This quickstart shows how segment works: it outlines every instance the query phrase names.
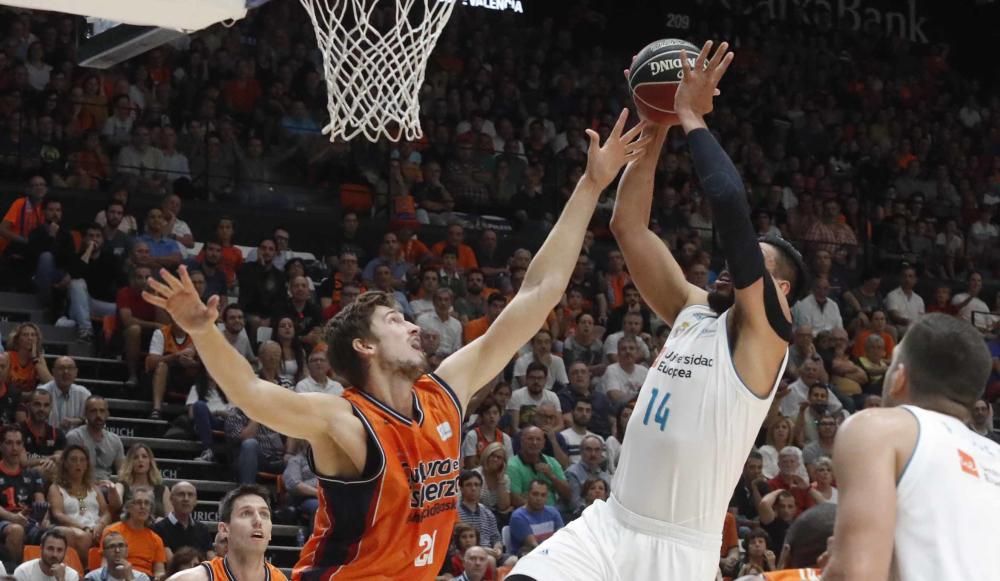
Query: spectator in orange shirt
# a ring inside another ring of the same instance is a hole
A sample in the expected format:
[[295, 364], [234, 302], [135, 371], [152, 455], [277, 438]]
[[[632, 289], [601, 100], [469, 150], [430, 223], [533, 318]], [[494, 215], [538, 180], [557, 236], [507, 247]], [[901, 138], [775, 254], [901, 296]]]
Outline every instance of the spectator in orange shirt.
[[17, 199], [10, 206], [0, 223], [0, 252], [4, 252], [8, 256], [22, 256], [26, 249], [28, 234], [44, 221], [42, 201], [47, 193], [47, 183], [44, 177], [35, 174], [28, 181], [25, 196]]
[[431, 251], [438, 256], [442, 256], [445, 247], [450, 245], [458, 249], [458, 266], [464, 270], [469, 270], [478, 268], [478, 262], [475, 253], [472, 248], [464, 243], [464, 228], [459, 224], [452, 224], [448, 226], [446, 240], [438, 242], [432, 246]]
[[126, 517], [121, 521], [104, 528], [102, 539], [113, 532], [121, 534], [128, 544], [129, 550], [128, 561], [136, 571], [140, 571], [155, 579], [165, 578], [166, 552], [164, 543], [160, 536], [149, 527], [154, 501], [152, 492], [147, 489], [137, 489], [125, 506]]
[[487, 304], [487, 311], [485, 316], [472, 320], [465, 324], [464, 328], [463, 337], [464, 343], [467, 344], [479, 337], [483, 335], [496, 319], [507, 305], [507, 298], [501, 294], [496, 292], [489, 297]]
[[877, 335], [882, 338], [885, 346], [886, 358], [891, 358], [895, 343], [894, 339], [888, 331], [887, 318], [886, 313], [882, 310], [877, 310], [872, 312], [868, 328], [860, 330], [856, 336], [852, 350], [852, 356], [857, 357], [865, 356], [865, 348], [868, 337], [872, 335]]
[[608, 253], [608, 264], [605, 279], [608, 296], [608, 306], [613, 309], [623, 306], [625, 302], [625, 286], [631, 282], [630, 275], [624, 270], [625, 266], [625, 262], [622, 253], [618, 250], [613, 250]]
[[720, 547], [720, 558], [719, 567], [723, 574], [728, 577], [735, 575], [740, 562], [739, 536], [735, 517], [732, 512], [727, 512], [725, 516], [722, 537], [722, 543]]
[[35, 390], [38, 385], [52, 381], [53, 377], [47, 365], [42, 348], [43, 340], [38, 326], [32, 323], [23, 323], [17, 326], [8, 345], [9, 365], [9, 373], [7, 381], [7, 386], [16, 393], [26, 393]]
[[403, 262], [411, 264], [420, 264], [432, 255], [430, 249], [421, 241], [417, 237], [412, 228], [403, 226], [396, 231], [399, 246], [400, 258]]
[[223, 89], [223, 96], [226, 103], [232, 111], [242, 116], [251, 115], [258, 100], [263, 93], [259, 83], [254, 77], [254, 62], [248, 59], [242, 59], [238, 65], [236, 78], [226, 82]]
[[[234, 221], [231, 217], [223, 216], [218, 221], [216, 229], [217, 240], [222, 248], [222, 258], [220, 263], [220, 267], [225, 275], [228, 287], [232, 288], [236, 280], [236, 274], [243, 263], [243, 255], [239, 248], [233, 245], [232, 240], [234, 233]], [[204, 247], [196, 258], [199, 263], [203, 263], [205, 252]]]

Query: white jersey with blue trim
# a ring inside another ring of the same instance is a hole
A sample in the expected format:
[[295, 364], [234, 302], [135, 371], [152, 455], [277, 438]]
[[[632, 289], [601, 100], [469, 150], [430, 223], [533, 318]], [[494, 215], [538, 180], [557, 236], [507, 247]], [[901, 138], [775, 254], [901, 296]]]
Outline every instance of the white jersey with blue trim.
[[731, 309], [720, 315], [704, 304], [686, 307], [679, 314], [662, 350], [651, 366], [630, 418], [612, 485], [612, 494], [627, 509], [640, 515], [714, 534], [721, 534], [725, 513], [746, 459], [770, 406], [778, 382], [787, 362], [787, 351], [775, 375], [775, 382], [766, 398], [757, 397], [742, 381], [734, 368], [726, 324]]
[[909, 405], [902, 407], [914, 415], [919, 425], [918, 438], [912, 454], [897, 483], [895, 538], [891, 580], [919, 581], [1000, 579], [1000, 558], [997, 553], [1000, 543], [1000, 445], [974, 432], [955, 417]]

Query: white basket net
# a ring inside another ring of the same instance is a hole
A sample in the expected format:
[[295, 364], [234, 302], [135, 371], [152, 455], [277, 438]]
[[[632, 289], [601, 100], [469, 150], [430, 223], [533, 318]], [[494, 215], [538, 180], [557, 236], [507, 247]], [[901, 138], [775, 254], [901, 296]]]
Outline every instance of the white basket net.
[[[361, 134], [374, 143], [384, 136], [393, 141], [419, 139], [422, 135], [419, 119], [419, 94], [423, 83], [427, 61], [457, 1], [453, 0], [300, 0], [314, 25], [318, 46], [322, 53], [327, 85], [330, 122], [322, 131], [329, 134], [331, 140], [349, 140]], [[387, 9], [394, 3], [394, 13]]]

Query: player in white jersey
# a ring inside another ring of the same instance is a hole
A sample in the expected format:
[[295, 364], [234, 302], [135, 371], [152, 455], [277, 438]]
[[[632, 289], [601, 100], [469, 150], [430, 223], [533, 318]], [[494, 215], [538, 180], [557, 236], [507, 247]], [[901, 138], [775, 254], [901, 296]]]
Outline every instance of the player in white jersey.
[[883, 385], [883, 408], [865, 410], [848, 419], [838, 431], [834, 449], [839, 494], [838, 513], [830, 561], [823, 573], [823, 580], [878, 580], [923, 581], [1000, 579], [1000, 445], [967, 428], [972, 407], [983, 392], [993, 362], [980, 333], [966, 321], [935, 312], [914, 322], [894, 351]]
[[741, 179], [730, 159], [706, 127], [702, 116], [710, 112], [717, 84], [733, 58], [723, 43], [710, 59], [711, 43], [706, 43], [693, 68], [682, 58], [686, 69], [674, 103], [705, 195], [709, 200], [728, 266], [711, 293], [690, 284], [664, 243], [648, 227], [655, 169], [668, 128], [647, 126], [644, 131], [655, 139], [644, 157], [628, 165], [620, 184], [611, 226], [626, 258], [632, 278], [651, 308], [673, 328], [661, 352], [654, 360], [631, 416], [608, 502], [595, 502], [584, 514], [519, 561], [508, 580], [644, 580], [709, 581], [718, 570], [722, 529], [731, 496], [785, 366], [791, 333], [790, 302], [807, 287], [801, 256], [785, 241], [771, 238], [758, 244]]

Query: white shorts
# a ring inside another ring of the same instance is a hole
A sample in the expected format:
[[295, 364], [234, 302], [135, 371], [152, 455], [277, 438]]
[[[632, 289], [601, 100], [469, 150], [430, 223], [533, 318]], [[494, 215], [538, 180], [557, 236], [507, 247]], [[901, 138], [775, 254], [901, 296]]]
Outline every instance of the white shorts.
[[716, 535], [648, 518], [627, 510], [612, 497], [606, 502], [596, 501], [578, 518], [546, 540], [537, 548], [517, 562], [511, 573], [527, 575], [539, 581], [559, 580], [576, 581], [714, 581], [720, 557], [721, 534]]

